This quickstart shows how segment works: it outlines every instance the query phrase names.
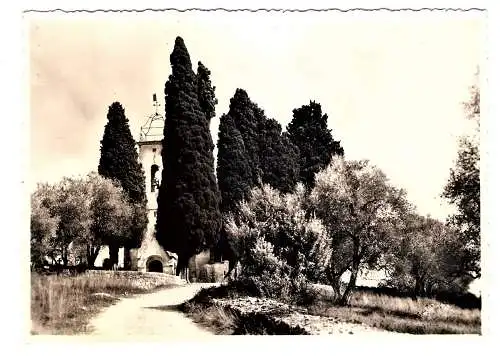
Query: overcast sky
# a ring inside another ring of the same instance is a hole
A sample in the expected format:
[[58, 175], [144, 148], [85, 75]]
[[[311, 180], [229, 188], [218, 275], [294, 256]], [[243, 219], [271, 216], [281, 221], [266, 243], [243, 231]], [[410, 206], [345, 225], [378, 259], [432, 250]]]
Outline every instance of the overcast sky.
[[335, 139], [340, 140], [348, 159], [368, 159], [382, 169], [395, 185], [407, 189], [410, 199], [422, 213], [443, 219], [450, 210], [439, 196], [446, 182], [457, 151], [457, 138], [472, 127], [463, 114], [462, 101], [467, 100], [476, 69], [483, 62], [483, 13], [335, 13], [222, 13], [191, 12], [186, 13], [62, 15], [32, 16], [29, 27], [31, 96], [30, 187], [41, 181], [56, 181], [63, 176], [83, 174], [97, 169], [100, 145], [109, 104], [119, 100], [125, 108], [133, 135], [138, 138], [139, 129], [152, 111], [151, 95], [156, 92], [163, 105], [164, 84], [170, 72], [169, 56], [176, 36], [183, 36], [194, 67], [199, 59], [211, 70], [219, 104], [212, 125], [212, 134], [216, 143], [220, 115], [228, 110], [229, 101], [237, 88], [245, 89], [252, 100], [285, 127], [292, 117], [292, 110], [313, 100], [319, 102], [326, 113]]

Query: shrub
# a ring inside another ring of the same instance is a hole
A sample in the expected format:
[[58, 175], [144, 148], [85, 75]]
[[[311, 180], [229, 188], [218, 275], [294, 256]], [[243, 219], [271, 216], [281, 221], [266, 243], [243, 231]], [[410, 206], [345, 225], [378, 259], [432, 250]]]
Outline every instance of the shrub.
[[329, 253], [327, 239], [321, 222], [313, 217], [309, 217], [304, 208], [305, 194], [304, 189], [300, 184], [294, 193], [282, 194], [267, 185], [251, 190], [249, 201], [241, 203], [234, 215], [230, 215], [226, 221], [226, 229], [230, 243], [241, 264], [241, 270], [237, 278], [257, 291], [258, 296], [274, 298], [290, 302], [297, 302], [297, 295], [303, 296], [310, 279], [320, 279], [326, 267], [324, 255]]

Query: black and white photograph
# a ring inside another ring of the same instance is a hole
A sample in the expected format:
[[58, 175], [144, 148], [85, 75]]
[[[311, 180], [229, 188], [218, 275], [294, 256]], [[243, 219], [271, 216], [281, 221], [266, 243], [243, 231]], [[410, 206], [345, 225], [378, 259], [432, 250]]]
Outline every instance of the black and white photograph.
[[223, 335], [261, 335], [384, 336], [452, 334], [482, 335], [482, 294], [484, 290], [480, 190], [480, 94], [487, 75], [485, 49], [486, 9], [398, 11], [265, 9], [236, 11], [168, 8], [139, 11], [26, 11], [22, 14], [26, 30], [29, 121], [28, 176], [24, 182], [29, 196], [29, 262], [30, 336], [82, 336], [97, 340], [137, 339], [150, 336], [162, 340], [200, 340]]

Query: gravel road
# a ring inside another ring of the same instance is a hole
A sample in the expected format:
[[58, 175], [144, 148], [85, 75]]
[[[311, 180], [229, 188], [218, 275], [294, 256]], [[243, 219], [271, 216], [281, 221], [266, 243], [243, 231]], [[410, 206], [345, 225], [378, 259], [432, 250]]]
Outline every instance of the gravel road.
[[209, 331], [200, 327], [180, 312], [176, 311], [173, 307], [193, 297], [200, 289], [215, 285], [206, 283], [195, 283], [182, 286], [178, 286], [131, 298], [124, 298], [114, 305], [107, 308], [93, 319], [89, 325], [92, 329], [90, 337], [106, 340], [135, 340], [145, 337], [155, 337], [161, 339], [172, 339], [179, 340], [207, 338], [214, 335]]

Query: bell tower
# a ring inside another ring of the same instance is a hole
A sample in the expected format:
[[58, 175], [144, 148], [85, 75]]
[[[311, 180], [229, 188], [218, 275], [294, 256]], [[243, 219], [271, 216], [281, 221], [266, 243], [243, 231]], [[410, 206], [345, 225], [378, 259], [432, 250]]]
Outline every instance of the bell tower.
[[[153, 224], [153, 230], [156, 217], [158, 190], [161, 179], [162, 167], [161, 150], [162, 146], [163, 132], [165, 121], [164, 117], [157, 112], [160, 105], [157, 100], [156, 94], [153, 94], [153, 101], [154, 113], [150, 115], [144, 125], [140, 129], [140, 137], [137, 143], [139, 148], [139, 159], [145, 171], [146, 183], [146, 190], [149, 225]], [[148, 226], [148, 235], [150, 231], [150, 226]]]
[[148, 117], [147, 121], [141, 126], [139, 139], [137, 143], [139, 152], [139, 160], [142, 165], [145, 172], [146, 184], [146, 191], [148, 215], [148, 226], [141, 245], [134, 253], [135, 255], [132, 259], [133, 269], [143, 272], [159, 272], [175, 274], [177, 259], [177, 255], [163, 249], [159, 244], [155, 236], [155, 229], [157, 210], [157, 201], [162, 171], [162, 158], [161, 156], [163, 133], [165, 122], [165, 118], [158, 112], [160, 105], [157, 100], [156, 94], [153, 94], [153, 103], [154, 113]]
[[136, 258], [137, 263], [136, 267], [141, 271], [148, 271], [148, 262], [151, 255], [156, 255], [162, 261], [165, 270], [166, 256], [160, 257], [165, 254], [159, 245], [155, 237], [155, 228], [157, 212], [157, 201], [162, 171], [162, 159], [161, 154], [163, 134], [165, 119], [159, 112], [160, 105], [157, 100], [156, 94], [153, 94], [153, 106], [154, 112], [150, 115], [145, 123], [141, 126], [139, 139], [137, 143], [139, 152], [139, 160], [145, 172], [148, 219], [148, 224], [146, 232], [143, 238], [142, 244], [138, 251]]

